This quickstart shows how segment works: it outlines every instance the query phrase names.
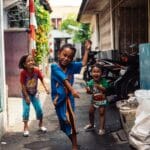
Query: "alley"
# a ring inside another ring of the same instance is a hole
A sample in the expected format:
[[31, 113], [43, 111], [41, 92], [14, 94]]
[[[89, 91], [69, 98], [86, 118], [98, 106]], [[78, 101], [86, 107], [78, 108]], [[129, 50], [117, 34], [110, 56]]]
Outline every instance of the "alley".
[[[48, 129], [47, 133], [43, 134], [38, 131], [38, 129], [37, 120], [36, 122], [33, 116], [30, 125], [30, 136], [26, 138], [22, 136], [22, 129], [23, 125], [22, 122], [17, 122], [13, 127], [12, 125], [9, 131], [9, 132], [5, 134], [1, 140], [0, 149], [1, 150], [61, 150], [71, 150], [71, 146], [70, 142], [66, 136], [59, 129], [59, 127], [56, 115], [55, 116], [55, 111], [51, 101], [50, 97], [46, 95], [43, 93], [41, 93], [41, 96], [44, 113], [44, 121], [45, 125]], [[92, 132], [85, 132], [83, 128], [88, 122], [88, 107], [90, 103], [90, 97], [85, 92], [83, 84], [84, 84], [82, 80], [77, 78], [74, 86], [81, 94], [81, 98], [76, 100], [76, 104], [77, 128], [79, 133], [78, 136], [78, 141], [80, 148], [80, 150], [129, 150], [131, 149], [128, 144], [128, 143], [124, 133], [123, 135], [123, 130], [121, 130], [121, 126], [118, 113], [114, 105], [110, 106], [109, 106], [106, 116], [106, 133], [104, 136], [100, 136], [97, 134], [98, 130], [98, 128], [94, 129], [96, 130]], [[19, 112], [18, 117], [22, 116]], [[98, 127], [98, 122], [96, 119], [96, 123]], [[15, 108], [17, 109], [21, 109], [21, 105], [20, 108]], [[114, 131], [119, 131], [118, 133]], [[121, 135], [119, 139], [119, 134]]]

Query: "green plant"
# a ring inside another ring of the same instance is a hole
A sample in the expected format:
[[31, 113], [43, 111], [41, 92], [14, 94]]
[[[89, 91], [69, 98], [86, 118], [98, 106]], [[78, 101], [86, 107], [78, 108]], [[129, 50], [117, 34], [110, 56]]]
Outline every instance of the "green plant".
[[89, 24], [85, 24], [81, 23], [79, 29], [80, 27], [80, 30], [74, 33], [74, 39], [73, 37], [74, 42], [81, 42], [83, 44], [85, 40], [90, 39], [91, 38], [91, 34], [90, 25]]
[[35, 60], [37, 64], [39, 64], [46, 58], [49, 53], [49, 42], [48, 44], [49, 40], [48, 37], [51, 27], [50, 20], [50, 16], [49, 12], [45, 10], [43, 6], [40, 5], [39, 0], [36, 0], [35, 4], [36, 10], [36, 15], [37, 25], [38, 27], [36, 31], [36, 53]]
[[[67, 18], [64, 20], [63, 21], [61, 25], [61, 30], [65, 30], [68, 33], [73, 35], [73, 39], [74, 43], [76, 42], [83, 43], [86, 39], [90, 39], [91, 35], [90, 25], [89, 24], [85, 24], [77, 22], [76, 19], [76, 15], [74, 14], [69, 14]], [[74, 27], [74, 29], [72, 28], [69, 28], [70, 24], [73, 28]]]

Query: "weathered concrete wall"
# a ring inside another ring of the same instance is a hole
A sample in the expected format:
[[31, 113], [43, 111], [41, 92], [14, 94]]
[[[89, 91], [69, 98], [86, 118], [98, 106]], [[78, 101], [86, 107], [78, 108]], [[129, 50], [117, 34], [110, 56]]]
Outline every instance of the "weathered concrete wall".
[[15, 30], [13, 31], [5, 31], [5, 53], [6, 75], [6, 82], [8, 86], [8, 96], [11, 97], [20, 97], [20, 89], [19, 76], [19, 72], [18, 63], [21, 56], [27, 54], [28, 52], [28, 34], [25, 30], [19, 31]]

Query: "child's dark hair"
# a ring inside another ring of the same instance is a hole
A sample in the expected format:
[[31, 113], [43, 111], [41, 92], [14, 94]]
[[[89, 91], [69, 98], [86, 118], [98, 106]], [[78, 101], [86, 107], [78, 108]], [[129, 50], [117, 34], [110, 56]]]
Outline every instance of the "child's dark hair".
[[93, 65], [92, 66], [92, 71], [94, 67], [99, 68], [102, 72], [102, 68], [100, 64], [96, 63]]
[[76, 49], [72, 44], [67, 44], [69, 43], [65, 44], [61, 47], [59, 51], [61, 52], [62, 51], [66, 48], [70, 48], [74, 53], [73, 57], [74, 55], [75, 57]]
[[92, 41], [88, 39], [86, 40], [84, 41], [86, 42], [90, 42], [88, 43], [92, 44]]
[[24, 64], [25, 64], [27, 57], [31, 54], [27, 54], [27, 55], [22, 56], [19, 61], [18, 67], [20, 68], [18, 69], [26, 69], [26, 68]]

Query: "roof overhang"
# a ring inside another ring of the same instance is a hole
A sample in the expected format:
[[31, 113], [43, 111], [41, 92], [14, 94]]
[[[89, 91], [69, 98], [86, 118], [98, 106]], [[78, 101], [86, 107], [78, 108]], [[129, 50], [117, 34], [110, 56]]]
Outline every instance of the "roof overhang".
[[[93, 14], [96, 14], [102, 12], [103, 7], [107, 2], [109, 0], [82, 0], [82, 1], [79, 11], [77, 18], [77, 21], [85, 23], [90, 23], [91, 19], [91, 16], [92, 18]], [[118, 7], [130, 7], [128, 8], [136, 7], [134, 8], [141, 6], [139, 7], [144, 6], [145, 6], [147, 1], [148, 0], [131, 0], [133, 1], [129, 0], [121, 0], [120, 2], [116, 3], [116, 4], [113, 9], [117, 8]]]
[[93, 14], [95, 14], [99, 12], [100, 12], [100, 4], [101, 0], [83, 0], [81, 4], [79, 12], [77, 17], [77, 21], [85, 23], [90, 23], [91, 17], [92, 19]]
[[65, 38], [68, 39], [73, 37], [69, 34], [65, 32], [57, 30], [52, 30], [51, 33], [53, 38]]

